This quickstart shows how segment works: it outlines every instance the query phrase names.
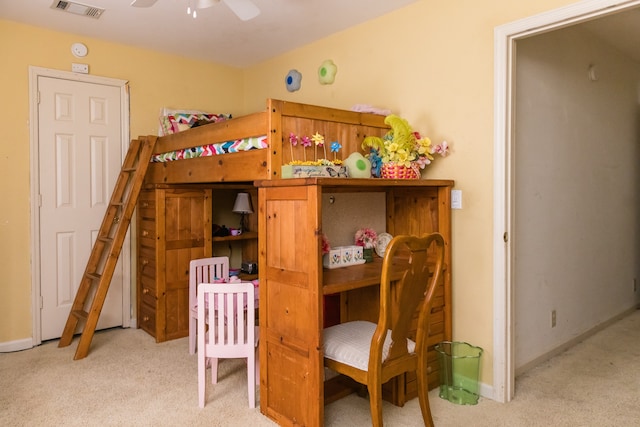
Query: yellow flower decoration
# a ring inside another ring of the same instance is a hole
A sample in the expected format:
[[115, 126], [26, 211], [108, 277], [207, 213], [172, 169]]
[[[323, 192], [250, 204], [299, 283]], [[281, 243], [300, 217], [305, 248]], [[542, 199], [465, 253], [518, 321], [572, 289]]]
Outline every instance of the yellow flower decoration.
[[317, 132], [311, 137], [311, 138], [315, 145], [318, 146], [322, 146], [324, 143], [324, 137]]

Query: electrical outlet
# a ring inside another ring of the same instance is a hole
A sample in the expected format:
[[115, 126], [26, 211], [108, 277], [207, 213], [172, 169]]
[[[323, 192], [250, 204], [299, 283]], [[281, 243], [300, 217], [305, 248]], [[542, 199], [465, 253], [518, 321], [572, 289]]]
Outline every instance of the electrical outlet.
[[556, 327], [556, 310], [552, 310], [551, 313], [551, 326], [552, 328]]

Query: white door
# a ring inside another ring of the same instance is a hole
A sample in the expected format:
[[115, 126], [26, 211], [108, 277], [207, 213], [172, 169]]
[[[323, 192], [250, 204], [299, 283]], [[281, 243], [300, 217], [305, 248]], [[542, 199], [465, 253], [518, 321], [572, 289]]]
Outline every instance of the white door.
[[[60, 338], [109, 200], [122, 164], [122, 112], [121, 91], [119, 87], [38, 75], [38, 155], [40, 209], [39, 214], [40, 246], [41, 340]], [[98, 324], [98, 329], [123, 325], [123, 271], [121, 258], [116, 268]], [[85, 325], [79, 324], [78, 332]]]

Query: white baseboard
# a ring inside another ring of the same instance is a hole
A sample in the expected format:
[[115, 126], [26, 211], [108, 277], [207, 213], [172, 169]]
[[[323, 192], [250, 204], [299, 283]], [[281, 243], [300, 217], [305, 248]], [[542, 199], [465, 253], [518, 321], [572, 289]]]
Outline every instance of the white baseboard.
[[495, 400], [495, 397], [494, 390], [493, 386], [485, 384], [486, 383], [480, 383], [479, 392], [481, 397], [486, 398], [491, 400]]
[[26, 338], [24, 339], [0, 343], [0, 353], [5, 353], [19, 351], [29, 349], [33, 347], [33, 342], [32, 338]]
[[533, 368], [537, 367], [543, 363], [573, 347], [577, 344], [592, 336], [615, 323], [640, 308], [638, 305], [634, 305], [615, 316], [595, 326], [589, 330], [575, 337], [520, 367], [516, 368], [515, 373], [516, 378]]

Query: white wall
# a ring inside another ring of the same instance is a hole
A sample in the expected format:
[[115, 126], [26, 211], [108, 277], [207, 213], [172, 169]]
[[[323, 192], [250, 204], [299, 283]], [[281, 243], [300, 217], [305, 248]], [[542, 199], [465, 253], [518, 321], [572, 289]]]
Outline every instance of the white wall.
[[[640, 65], [631, 61], [579, 28], [568, 28], [517, 42], [516, 62], [515, 225], [515, 365], [517, 370], [637, 304], [639, 292], [633, 293], [633, 279], [637, 278], [640, 289], [640, 269], [637, 262], [640, 252], [640, 182], [638, 122], [638, 83], [640, 79]], [[588, 80], [589, 64], [594, 64], [598, 74], [598, 81]], [[551, 327], [551, 310], [557, 310], [557, 326]]]

